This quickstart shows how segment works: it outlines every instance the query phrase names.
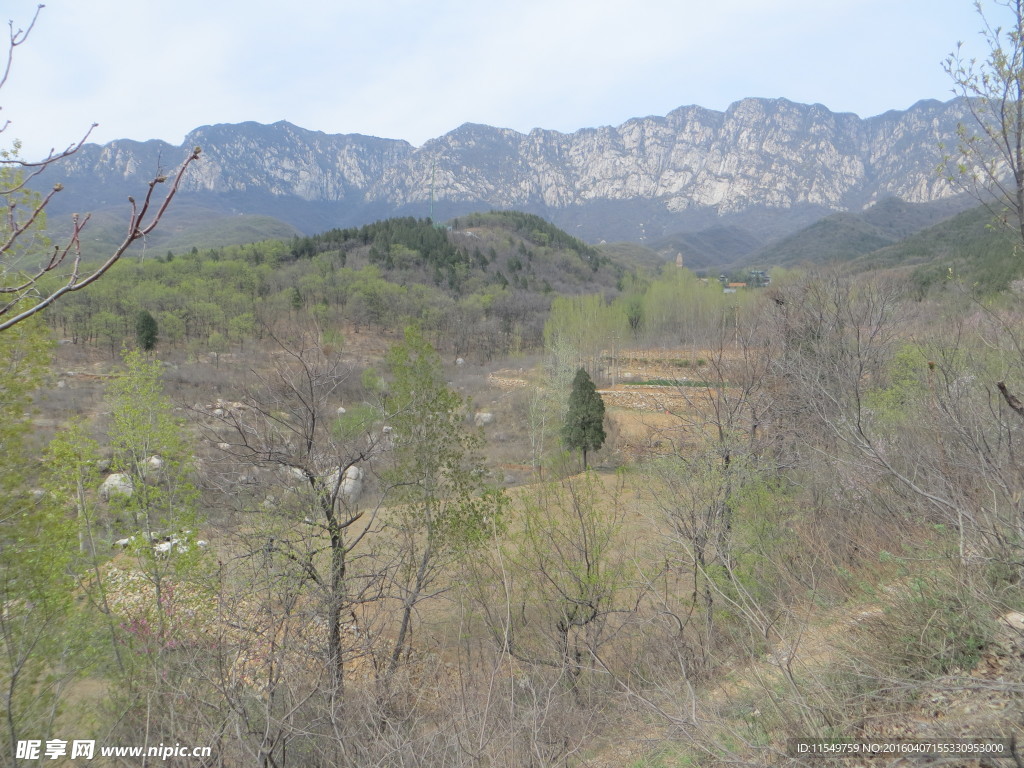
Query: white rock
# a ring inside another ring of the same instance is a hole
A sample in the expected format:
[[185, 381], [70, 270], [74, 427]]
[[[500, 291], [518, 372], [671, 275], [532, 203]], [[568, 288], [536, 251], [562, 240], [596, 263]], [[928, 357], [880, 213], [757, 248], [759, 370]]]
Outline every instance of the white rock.
[[345, 408], [343, 407], [338, 407], [336, 411], [336, 415], [338, 416], [342, 416], [346, 414], [347, 412]]
[[341, 496], [350, 504], [354, 504], [361, 495], [364, 472], [360, 467], [354, 465], [347, 468], [344, 473], [339, 491]]
[[456, 359], [455, 363], [457, 366], [461, 366], [465, 365], [465, 360], [460, 357]]
[[105, 501], [110, 501], [112, 497], [119, 496], [130, 499], [134, 492], [134, 486], [130, 476], [123, 473], [115, 473], [108, 476], [101, 485], [99, 490], [101, 498]]
[[148, 458], [144, 463], [142, 469], [145, 481], [151, 484], [159, 481], [162, 477], [165, 464], [164, 460], [159, 455], [155, 455]]
[[167, 556], [178, 542], [177, 540], [173, 539], [172, 540], [161, 542], [153, 546], [153, 552], [159, 555]]
[[323, 479], [328, 490], [333, 492], [335, 485], [338, 484], [338, 496], [343, 502], [350, 505], [355, 503], [361, 495], [364, 472], [360, 467], [354, 465], [347, 467], [342, 475], [340, 485], [338, 481], [338, 469], [332, 472]]
[[495, 418], [492, 412], [478, 412], [474, 414], [474, 426], [481, 427], [494, 423]]
[[1002, 639], [1008, 643], [1011, 647], [1016, 648], [1024, 647], [1024, 613], [1014, 611], [1003, 615], [999, 618], [998, 622]]

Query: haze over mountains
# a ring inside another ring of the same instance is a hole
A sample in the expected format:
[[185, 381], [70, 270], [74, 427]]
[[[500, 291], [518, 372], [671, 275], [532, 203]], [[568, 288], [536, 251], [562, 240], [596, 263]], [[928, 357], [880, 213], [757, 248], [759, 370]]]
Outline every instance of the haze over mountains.
[[527, 133], [468, 123], [417, 148], [406, 142], [358, 135], [329, 135], [283, 123], [203, 126], [191, 132], [179, 148], [162, 141], [119, 140], [102, 146], [89, 145], [41, 179], [48, 186], [59, 180], [67, 185], [53, 211], [123, 209], [127, 195], [139, 195], [147, 178], [178, 163], [189, 146], [202, 145], [203, 156], [176, 206], [195, 220], [242, 214], [270, 216], [306, 234], [398, 215], [428, 216], [441, 220], [478, 210], [513, 208], [539, 214], [581, 239], [651, 242], [679, 233], [720, 233], [713, 240], [730, 255], [729, 249], [752, 252], [832, 213], [861, 211], [889, 197], [920, 205], [943, 201], [942, 210], [952, 212], [969, 204], [956, 202], [957, 191], [936, 172], [945, 146], [955, 145], [957, 124], [968, 120], [962, 101], [922, 101], [907, 109], [864, 119], [786, 100], [750, 98], [733, 104], [724, 113], [688, 105], [661, 117], [634, 118], [617, 127], [585, 128], [569, 134], [539, 129]]

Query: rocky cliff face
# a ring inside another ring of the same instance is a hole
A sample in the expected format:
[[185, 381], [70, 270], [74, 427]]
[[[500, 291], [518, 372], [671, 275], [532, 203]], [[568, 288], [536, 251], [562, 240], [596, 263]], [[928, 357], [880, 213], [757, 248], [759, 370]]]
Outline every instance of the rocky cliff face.
[[65, 204], [83, 208], [122, 201], [160, 168], [172, 167], [193, 144], [203, 146], [203, 157], [185, 188], [202, 199], [244, 212], [273, 213], [304, 230], [355, 224], [398, 213], [441, 218], [476, 209], [515, 208], [540, 213], [588, 239], [635, 239], [728, 219], [734, 223], [756, 215], [763, 222], [768, 212], [784, 231], [825, 213], [861, 209], [891, 195], [910, 202], [929, 202], [956, 193], [936, 173], [942, 142], [952, 144], [965, 111], [959, 102], [922, 101], [909, 109], [866, 119], [784, 100], [744, 99], [722, 113], [693, 106], [679, 108], [666, 116], [633, 119], [619, 126], [584, 129], [571, 134], [536, 129], [528, 134], [469, 123], [416, 149], [406, 142], [355, 135], [326, 135], [284, 123], [206, 126], [191, 132], [180, 149], [161, 142], [116, 141], [104, 146], [87, 145], [47, 182], [62, 174], [70, 191]]

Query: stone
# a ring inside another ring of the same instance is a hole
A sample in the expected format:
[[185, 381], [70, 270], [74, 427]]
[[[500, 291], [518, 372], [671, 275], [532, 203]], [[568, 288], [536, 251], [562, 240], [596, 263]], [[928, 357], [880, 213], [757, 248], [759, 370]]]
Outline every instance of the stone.
[[336, 483], [338, 486], [338, 498], [346, 504], [351, 505], [356, 503], [361, 495], [364, 472], [360, 467], [353, 465], [345, 469], [339, 485], [338, 480], [338, 471], [336, 470], [328, 475], [324, 480], [328, 489], [332, 491]]
[[164, 460], [159, 455], [155, 455], [148, 458], [144, 463], [142, 468], [145, 481], [149, 484], [157, 483], [163, 477], [165, 464]]
[[123, 473], [115, 473], [108, 476], [101, 485], [99, 491], [101, 498], [105, 501], [109, 501], [114, 497], [119, 496], [123, 498], [131, 498], [134, 492], [134, 485], [130, 476]]

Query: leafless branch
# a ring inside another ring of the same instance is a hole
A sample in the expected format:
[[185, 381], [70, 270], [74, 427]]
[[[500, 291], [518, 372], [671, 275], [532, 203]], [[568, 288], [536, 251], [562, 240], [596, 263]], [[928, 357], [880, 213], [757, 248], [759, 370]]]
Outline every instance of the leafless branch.
[[[141, 206], [130, 197], [131, 213], [125, 237], [97, 268], [85, 269], [82, 263], [81, 234], [90, 217], [74, 214], [71, 235], [62, 245], [58, 245], [36, 266], [24, 271], [15, 265], [15, 252], [24, 250], [34, 232], [39, 229], [45, 210], [64, 186], [57, 184], [41, 199], [27, 198], [30, 182], [49, 167], [79, 151], [92, 133], [94, 123], [79, 140], [60, 151], [53, 149], [40, 161], [27, 161], [19, 157], [17, 142], [13, 151], [0, 151], [0, 170], [15, 169], [18, 173], [5, 174], [0, 186], [0, 199], [5, 210], [0, 213], [0, 333], [42, 311], [66, 294], [86, 287], [106, 273], [136, 241], [145, 237], [156, 228], [178, 190], [190, 166], [201, 154], [196, 146], [174, 174], [167, 192], [162, 198], [156, 193], [156, 186], [169, 180], [167, 175], [158, 175], [150, 181]], [[26, 29], [18, 28], [10, 21], [6, 54], [0, 64], [0, 90], [5, 86], [11, 73], [16, 49], [25, 43], [35, 26], [44, 5], [39, 4]], [[43, 286], [44, 278], [59, 276], [58, 287]], [[0, 124], [0, 134], [8, 128], [9, 120]]]
[[[88, 272], [82, 272], [81, 233], [90, 217], [75, 215], [72, 234], [64, 245], [56, 247], [53, 253], [34, 273], [24, 277], [19, 284], [5, 288], [0, 292], [14, 295], [0, 310], [0, 332], [39, 313], [68, 293], [85, 288], [106, 273], [136, 241], [145, 237], [155, 229], [166, 212], [173, 198], [179, 189], [189, 167], [199, 158], [201, 150], [196, 146], [175, 173], [167, 193], [151, 215], [150, 210], [157, 203], [154, 199], [156, 187], [169, 179], [163, 174], [151, 180], [141, 206], [132, 200], [128, 230], [123, 240], [99, 266]], [[57, 185], [29, 214], [27, 219], [12, 231], [0, 253], [0, 258], [7, 253], [18, 237], [25, 233], [61, 187]], [[46, 297], [37, 290], [39, 280], [63, 265], [66, 261], [70, 261], [70, 271], [61, 285]], [[38, 297], [40, 301], [22, 310], [23, 302]]]

